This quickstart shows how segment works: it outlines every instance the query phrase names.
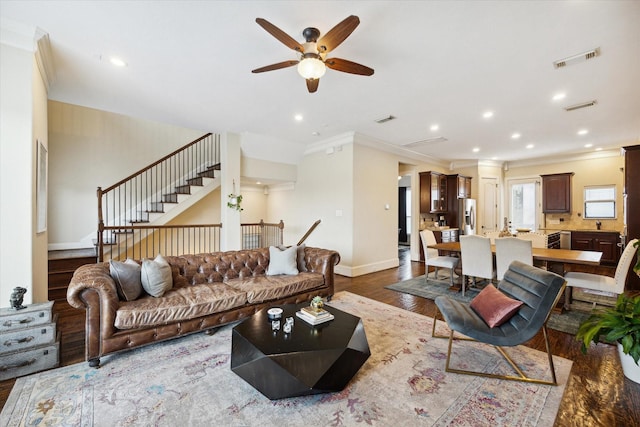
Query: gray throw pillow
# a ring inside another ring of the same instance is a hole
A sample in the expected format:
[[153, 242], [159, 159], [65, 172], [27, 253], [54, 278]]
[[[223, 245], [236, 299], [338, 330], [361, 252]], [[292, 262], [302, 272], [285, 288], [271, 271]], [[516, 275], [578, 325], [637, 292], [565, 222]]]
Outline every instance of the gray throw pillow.
[[141, 278], [142, 286], [148, 294], [154, 297], [162, 297], [166, 291], [170, 290], [173, 286], [171, 267], [165, 259], [159, 254], [154, 260], [145, 259], [142, 263], [141, 274]]
[[128, 258], [125, 262], [110, 260], [110, 273], [116, 284], [116, 289], [120, 299], [126, 301], [132, 301], [138, 298], [141, 294], [143, 290], [141, 280], [141, 266], [136, 262]]
[[[305, 244], [300, 244], [302, 245], [297, 246], [297, 253], [296, 257], [297, 261], [297, 268], [299, 272], [304, 272], [308, 271], [306, 267], [305, 254]], [[286, 249], [287, 249], [287, 247], [283, 245], [278, 246], [278, 248], [282, 251]]]
[[295, 246], [282, 250], [271, 245], [269, 249], [270, 255], [269, 265], [266, 272], [266, 275], [279, 275], [283, 274], [288, 275], [294, 275], [298, 274], [297, 264], [296, 260], [297, 254], [297, 250]]

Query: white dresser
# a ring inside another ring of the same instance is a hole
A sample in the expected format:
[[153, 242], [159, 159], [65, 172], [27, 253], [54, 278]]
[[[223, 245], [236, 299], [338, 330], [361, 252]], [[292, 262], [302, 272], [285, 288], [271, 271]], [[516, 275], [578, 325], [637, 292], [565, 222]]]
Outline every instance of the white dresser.
[[53, 300], [42, 304], [32, 304], [21, 310], [17, 310], [10, 308], [0, 308], [0, 380], [13, 378], [56, 367], [59, 363], [59, 336], [56, 329], [56, 319], [52, 317]]

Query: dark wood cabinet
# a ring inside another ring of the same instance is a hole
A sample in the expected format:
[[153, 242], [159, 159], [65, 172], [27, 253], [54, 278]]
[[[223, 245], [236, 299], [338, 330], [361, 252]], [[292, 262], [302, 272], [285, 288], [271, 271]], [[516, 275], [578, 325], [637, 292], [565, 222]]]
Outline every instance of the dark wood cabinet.
[[[626, 243], [635, 238], [640, 238], [640, 145], [624, 147], [625, 167], [624, 166], [625, 183], [624, 192], [626, 200], [626, 207], [625, 211], [626, 219]], [[640, 290], [640, 279], [631, 268], [628, 274], [626, 288], [628, 290]]]
[[449, 196], [457, 199], [464, 198], [471, 198], [471, 177], [455, 174], [453, 175], [447, 175]]
[[543, 208], [544, 213], [571, 213], [571, 177], [575, 174], [571, 173], [562, 173], [558, 174], [542, 175], [542, 186]]
[[619, 233], [615, 232], [599, 231], [572, 231], [571, 238], [571, 249], [578, 250], [585, 250], [602, 252], [601, 264], [613, 266], [617, 264], [620, 256], [619, 237]]
[[437, 172], [424, 172], [420, 174], [420, 213], [440, 213], [447, 212], [447, 176]]

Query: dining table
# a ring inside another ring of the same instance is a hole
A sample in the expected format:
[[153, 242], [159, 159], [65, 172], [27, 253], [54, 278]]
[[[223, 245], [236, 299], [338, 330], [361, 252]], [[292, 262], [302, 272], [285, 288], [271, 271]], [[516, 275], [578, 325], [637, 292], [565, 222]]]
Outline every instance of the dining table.
[[[594, 251], [564, 249], [538, 248], [533, 247], [532, 254], [534, 261], [541, 261], [566, 264], [599, 265], [602, 256], [602, 252]], [[451, 252], [461, 252], [460, 242], [445, 242], [428, 245], [429, 248], [437, 249], [442, 251]], [[495, 245], [491, 245], [492, 251], [495, 255]]]

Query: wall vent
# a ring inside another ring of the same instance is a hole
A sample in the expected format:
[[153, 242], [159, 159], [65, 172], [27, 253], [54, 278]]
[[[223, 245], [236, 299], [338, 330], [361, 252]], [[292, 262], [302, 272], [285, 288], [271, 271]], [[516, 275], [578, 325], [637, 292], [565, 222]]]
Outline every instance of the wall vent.
[[379, 124], [385, 123], [392, 120], [396, 119], [396, 117], [392, 115], [390, 115], [388, 116], [383, 118], [377, 119], [374, 121]]
[[565, 67], [565, 66], [592, 59], [600, 55], [600, 47], [594, 49], [562, 59], [553, 62], [553, 66], [557, 69]]
[[434, 143], [444, 142], [448, 141], [448, 139], [444, 137], [440, 136], [439, 137], [435, 137], [410, 143], [402, 145], [404, 146], [402, 147], [408, 147], [413, 148]]
[[594, 100], [590, 101], [566, 107], [565, 108], [566, 111], [572, 111], [584, 108], [591, 107], [597, 104], [597, 100]]

